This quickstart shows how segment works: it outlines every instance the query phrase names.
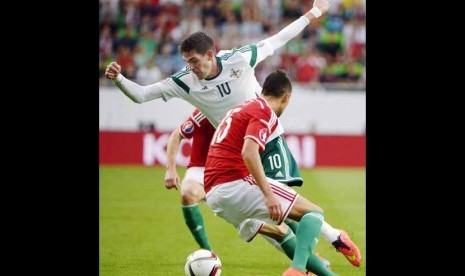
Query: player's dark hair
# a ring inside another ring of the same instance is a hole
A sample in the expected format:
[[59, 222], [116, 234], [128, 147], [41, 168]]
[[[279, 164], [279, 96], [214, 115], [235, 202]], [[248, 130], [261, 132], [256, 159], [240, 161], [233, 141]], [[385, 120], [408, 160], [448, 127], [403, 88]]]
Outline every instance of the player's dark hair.
[[182, 41], [179, 47], [180, 53], [187, 52], [185, 53], [190, 52], [194, 50], [199, 54], [204, 55], [208, 49], [209, 50], [215, 51], [213, 39], [205, 33], [200, 31], [198, 32], [193, 33], [186, 38]]
[[292, 87], [291, 82], [285, 71], [278, 69], [267, 76], [264, 82], [263, 86], [262, 95], [267, 96], [273, 96], [279, 98], [287, 92], [292, 92]]

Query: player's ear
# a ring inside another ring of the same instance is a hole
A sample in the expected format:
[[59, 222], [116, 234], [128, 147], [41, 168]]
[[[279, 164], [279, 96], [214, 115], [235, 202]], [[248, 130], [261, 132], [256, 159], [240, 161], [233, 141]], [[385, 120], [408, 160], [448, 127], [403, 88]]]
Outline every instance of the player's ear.
[[206, 54], [210, 60], [211, 59], [214, 57], [214, 54], [212, 50], [208, 50], [207, 49]]
[[291, 93], [285, 93], [282, 98], [282, 103], [287, 103], [290, 99]]

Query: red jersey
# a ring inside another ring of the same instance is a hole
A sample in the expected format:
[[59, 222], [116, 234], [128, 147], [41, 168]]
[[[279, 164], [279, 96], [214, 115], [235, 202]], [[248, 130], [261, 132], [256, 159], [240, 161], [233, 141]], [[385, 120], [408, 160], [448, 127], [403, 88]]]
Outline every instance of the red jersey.
[[179, 126], [179, 132], [181, 136], [187, 139], [193, 138], [191, 153], [190, 157], [190, 161], [187, 167], [204, 167], [206, 160], [211, 139], [214, 133], [215, 129], [205, 116], [196, 108], [189, 119]]
[[250, 174], [242, 158], [241, 153], [245, 138], [250, 138], [256, 141], [259, 145], [260, 152], [264, 150], [267, 141], [270, 135], [278, 125], [278, 119], [276, 115], [264, 99], [259, 97], [255, 99], [247, 101], [242, 104], [236, 106], [228, 112], [218, 127], [212, 139], [205, 167], [204, 183], [204, 187], [206, 194], [213, 186], [243, 178]]

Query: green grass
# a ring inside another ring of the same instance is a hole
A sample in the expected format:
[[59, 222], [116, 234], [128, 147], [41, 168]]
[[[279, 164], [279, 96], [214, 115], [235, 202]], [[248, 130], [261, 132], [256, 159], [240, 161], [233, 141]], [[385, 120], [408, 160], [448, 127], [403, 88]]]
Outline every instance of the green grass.
[[[187, 256], [198, 247], [184, 223], [180, 205], [179, 192], [175, 190], [166, 190], [163, 185], [164, 169], [160, 167], [114, 166], [100, 166], [100, 276], [119, 275], [184, 275], [184, 263]], [[302, 195], [324, 208], [326, 221], [335, 227], [345, 229], [362, 252], [362, 264], [360, 268], [352, 267], [346, 259], [321, 237], [316, 250], [331, 262], [331, 269], [342, 276], [366, 275], [366, 247], [366, 200], [365, 169], [343, 169], [326, 168], [301, 171], [304, 181], [303, 187], [295, 189]], [[202, 203], [201, 208], [210, 242], [223, 263], [223, 276], [280, 275], [291, 263], [284, 254], [279, 252], [261, 237], [257, 237], [253, 242], [247, 243], [238, 237], [234, 228], [211, 212], [206, 204]], [[179, 174], [183, 176], [184, 170], [180, 169]]]

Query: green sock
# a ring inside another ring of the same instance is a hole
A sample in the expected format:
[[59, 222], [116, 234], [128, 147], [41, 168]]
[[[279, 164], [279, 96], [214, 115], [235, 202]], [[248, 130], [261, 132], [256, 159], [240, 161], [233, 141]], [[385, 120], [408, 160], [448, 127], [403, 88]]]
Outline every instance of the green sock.
[[293, 259], [296, 243], [296, 238], [291, 228], [289, 228], [287, 233], [286, 234], [280, 242], [281, 247], [286, 255], [291, 260]]
[[194, 238], [200, 247], [211, 251], [211, 247], [208, 240], [205, 229], [202, 215], [200, 211], [199, 204], [187, 206], [182, 206], [183, 215], [187, 226], [192, 234]]
[[[293, 260], [291, 266], [302, 271], [305, 271], [308, 259], [312, 262], [317, 260], [320, 262], [318, 258], [308, 258], [312, 256], [320, 234], [323, 217], [323, 213], [316, 211], [310, 211], [303, 215], [300, 221], [297, 229], [296, 238], [296, 248], [294, 254]], [[309, 265], [313, 268], [312, 263]]]
[[326, 276], [334, 276], [338, 275], [329, 270], [323, 262], [316, 256], [312, 252], [307, 261], [306, 267], [308, 271], [312, 272], [317, 275]]
[[[306, 269], [318, 275], [335, 275], [327, 269], [325, 264], [315, 255], [311, 254], [308, 259], [306, 265]], [[293, 232], [292, 228], [289, 228], [281, 243], [281, 247], [290, 260], [293, 260], [294, 253], [296, 245], [296, 237]], [[297, 225], [299, 224], [294, 221]]]
[[294, 220], [290, 219], [286, 219], [285, 222], [292, 230], [295, 234], [297, 232], [298, 222]]

